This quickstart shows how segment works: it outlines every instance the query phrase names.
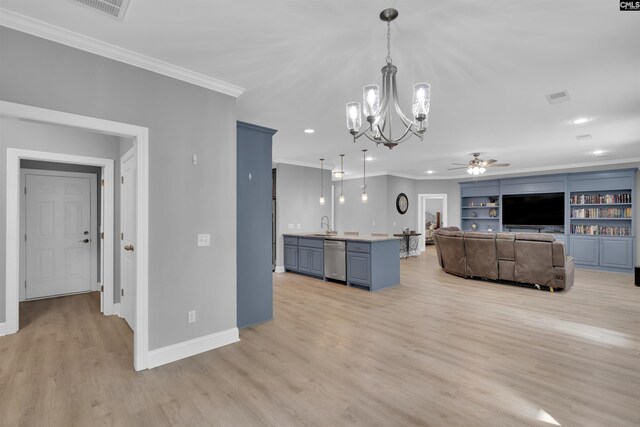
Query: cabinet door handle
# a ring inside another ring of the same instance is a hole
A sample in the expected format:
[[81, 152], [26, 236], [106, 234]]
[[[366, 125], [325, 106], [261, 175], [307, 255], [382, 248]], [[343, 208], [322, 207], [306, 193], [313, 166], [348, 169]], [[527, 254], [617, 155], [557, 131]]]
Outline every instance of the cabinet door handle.
[[131, 244], [129, 244], [124, 246], [124, 250], [129, 251], [134, 251], [134, 246]]

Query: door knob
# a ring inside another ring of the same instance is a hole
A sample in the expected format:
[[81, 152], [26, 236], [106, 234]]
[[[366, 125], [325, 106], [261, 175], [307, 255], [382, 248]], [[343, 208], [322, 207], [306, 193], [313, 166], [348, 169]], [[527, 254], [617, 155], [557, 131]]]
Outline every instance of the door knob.
[[85, 240], [81, 240], [78, 242], [83, 243], [89, 243], [90, 240], [88, 239], [83, 239]]
[[129, 251], [134, 251], [134, 246], [131, 244], [129, 244], [124, 246], [124, 250]]

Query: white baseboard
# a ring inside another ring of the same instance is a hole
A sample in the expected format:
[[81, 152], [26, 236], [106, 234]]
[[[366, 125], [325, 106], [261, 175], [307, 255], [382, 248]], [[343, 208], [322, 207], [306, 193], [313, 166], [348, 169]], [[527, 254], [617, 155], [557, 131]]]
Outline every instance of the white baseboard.
[[7, 323], [3, 322], [1, 323], [0, 324], [0, 336], [2, 336], [6, 335], [6, 324]]
[[276, 266], [275, 269], [275, 273], [284, 273], [285, 271], [285, 270], [284, 266]]
[[118, 317], [123, 318], [123, 316], [121, 312], [121, 303], [114, 303], [113, 306], [113, 315], [117, 315]]
[[213, 334], [193, 339], [151, 351], [148, 354], [148, 365], [149, 369], [176, 361], [240, 341], [238, 327]]

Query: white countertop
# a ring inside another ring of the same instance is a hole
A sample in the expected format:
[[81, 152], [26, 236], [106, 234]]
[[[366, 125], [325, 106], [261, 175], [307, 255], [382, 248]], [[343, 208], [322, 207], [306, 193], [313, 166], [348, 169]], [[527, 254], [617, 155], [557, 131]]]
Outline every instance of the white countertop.
[[311, 238], [331, 240], [353, 241], [366, 242], [375, 242], [395, 240], [401, 240], [401, 237], [387, 236], [356, 235], [346, 235], [342, 233], [333, 234], [329, 234], [320, 232], [310, 232], [306, 233], [283, 233], [283, 236], [299, 237], [306, 238]]

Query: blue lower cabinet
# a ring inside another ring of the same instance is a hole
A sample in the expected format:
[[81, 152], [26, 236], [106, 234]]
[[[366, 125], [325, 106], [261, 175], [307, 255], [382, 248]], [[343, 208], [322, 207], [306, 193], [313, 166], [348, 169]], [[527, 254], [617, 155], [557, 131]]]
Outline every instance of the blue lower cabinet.
[[595, 267], [601, 267], [607, 269], [627, 270], [631, 271], [633, 267], [633, 237], [586, 236], [578, 236], [572, 235], [570, 238], [570, 255], [573, 256], [576, 266]]
[[633, 267], [633, 239], [629, 238], [614, 238], [616, 237], [606, 238], [602, 237], [600, 240], [600, 266], [604, 267], [630, 269]]
[[585, 236], [571, 236], [570, 253], [574, 260], [575, 264], [580, 265], [595, 266], [599, 266], [599, 237]]
[[324, 272], [324, 264], [323, 249], [319, 248], [298, 246], [298, 272], [319, 276], [323, 276]]
[[371, 257], [369, 253], [347, 252], [347, 279], [348, 283], [352, 283], [369, 287], [371, 284]]
[[292, 271], [298, 271], [298, 245], [288, 245], [284, 244], [284, 269]]

